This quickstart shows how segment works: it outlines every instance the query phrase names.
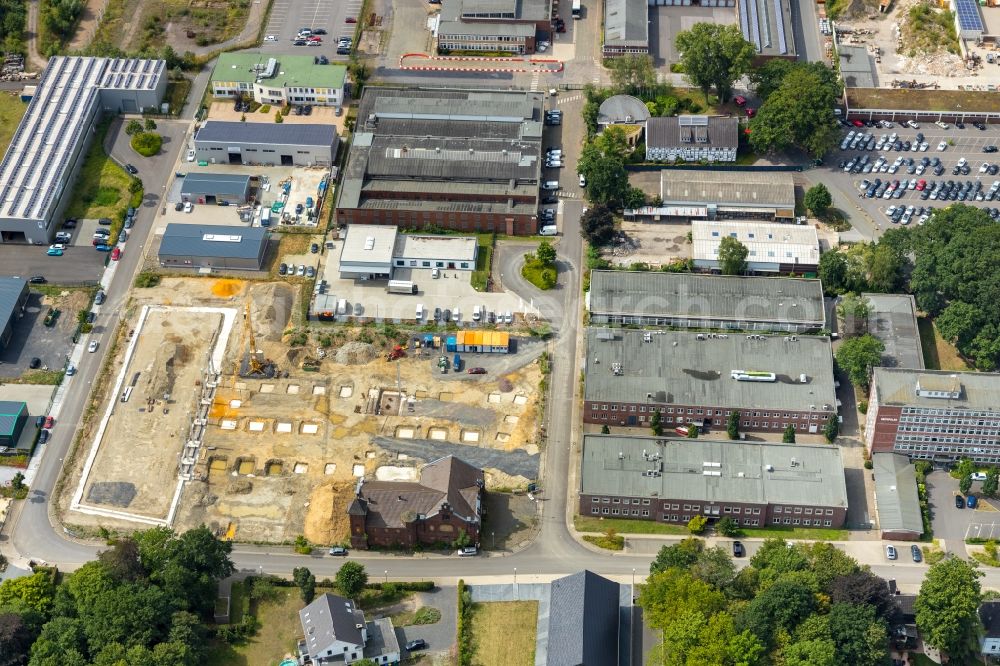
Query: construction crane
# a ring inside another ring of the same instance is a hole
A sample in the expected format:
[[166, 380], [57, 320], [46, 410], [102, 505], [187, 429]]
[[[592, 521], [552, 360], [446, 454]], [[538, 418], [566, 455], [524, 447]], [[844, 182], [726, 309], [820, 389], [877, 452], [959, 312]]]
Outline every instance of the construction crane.
[[250, 302], [249, 298], [245, 304], [244, 319], [244, 329], [249, 341], [248, 353], [241, 366], [240, 376], [246, 378], [269, 378], [274, 376], [275, 368], [271, 361], [263, 358], [263, 352], [257, 348], [252, 325]]

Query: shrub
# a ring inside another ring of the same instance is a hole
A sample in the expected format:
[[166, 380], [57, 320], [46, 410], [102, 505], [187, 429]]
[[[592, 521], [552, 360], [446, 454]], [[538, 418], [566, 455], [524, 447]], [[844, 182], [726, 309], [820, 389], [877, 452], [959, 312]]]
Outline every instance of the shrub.
[[869, 470], [873, 469], [873, 461], [870, 459], [868, 459], [864, 461], [864, 468]]
[[[397, 590], [404, 591], [414, 591], [425, 592], [433, 590], [436, 584], [432, 581], [411, 581], [409, 582], [395, 582], [391, 583]], [[381, 582], [370, 582], [365, 587], [369, 589], [381, 590], [385, 584]]]
[[140, 132], [132, 135], [130, 142], [131, 147], [139, 154], [145, 157], [150, 157], [159, 153], [162, 146], [162, 136], [154, 132]]
[[138, 288], [149, 288], [157, 286], [161, 280], [161, 276], [158, 274], [144, 271], [137, 276], [135, 282], [135, 286]]
[[708, 521], [706, 517], [698, 515], [693, 517], [688, 523], [687, 526], [691, 534], [701, 534], [705, 531]]
[[868, 409], [868, 400], [861, 400], [858, 404], [858, 411], [862, 414], [866, 414]]
[[473, 650], [471, 630], [471, 621], [472, 607], [471, 596], [467, 589], [463, 579], [459, 579], [457, 591], [457, 630], [458, 662], [459, 666], [471, 666], [472, 662]]
[[262, 113], [269, 113], [271, 110], [271, 105], [269, 104], [265, 104], [260, 107], [259, 112]]
[[294, 549], [296, 553], [307, 555], [311, 554], [313, 549], [306, 538], [302, 535], [298, 535], [294, 542]]

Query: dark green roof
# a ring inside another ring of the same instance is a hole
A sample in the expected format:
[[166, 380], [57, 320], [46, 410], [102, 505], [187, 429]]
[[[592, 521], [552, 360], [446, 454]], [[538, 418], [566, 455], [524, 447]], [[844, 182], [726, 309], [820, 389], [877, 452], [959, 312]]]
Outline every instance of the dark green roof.
[[0, 401], [0, 435], [10, 436], [14, 435], [18, 418], [27, 411], [26, 403], [13, 401]]

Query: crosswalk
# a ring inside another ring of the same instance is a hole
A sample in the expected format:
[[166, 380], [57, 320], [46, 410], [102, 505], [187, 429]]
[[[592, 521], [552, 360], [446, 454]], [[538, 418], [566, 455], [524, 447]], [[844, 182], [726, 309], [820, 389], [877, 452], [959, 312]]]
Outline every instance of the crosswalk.
[[563, 190], [559, 190], [556, 195], [561, 198], [579, 198], [579, 194], [575, 192], [571, 192]]
[[576, 94], [566, 97], [561, 97], [556, 101], [557, 105], [560, 105], [576, 101], [582, 99], [583, 95], [581, 94]]
[[532, 74], [530, 89], [533, 92], [537, 92], [539, 89], [540, 74], [541, 74], [540, 70], [535, 69]]

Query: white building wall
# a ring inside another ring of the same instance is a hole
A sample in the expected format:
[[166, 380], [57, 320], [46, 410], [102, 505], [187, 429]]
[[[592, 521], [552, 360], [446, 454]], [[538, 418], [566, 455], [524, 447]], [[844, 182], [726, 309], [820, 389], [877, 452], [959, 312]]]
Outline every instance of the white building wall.
[[680, 159], [686, 161], [698, 161], [735, 162], [737, 154], [737, 147], [701, 146], [694, 144], [688, 146], [671, 146], [667, 147], [647, 146], [646, 155], [647, 160], [654, 161], [676, 161]]
[[417, 259], [405, 257], [394, 257], [392, 264], [394, 268], [440, 268], [450, 270], [466, 270], [470, 271], [475, 270], [476, 261], [460, 260], [445, 258], [421, 258]]

